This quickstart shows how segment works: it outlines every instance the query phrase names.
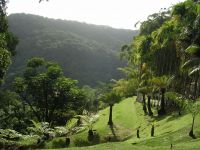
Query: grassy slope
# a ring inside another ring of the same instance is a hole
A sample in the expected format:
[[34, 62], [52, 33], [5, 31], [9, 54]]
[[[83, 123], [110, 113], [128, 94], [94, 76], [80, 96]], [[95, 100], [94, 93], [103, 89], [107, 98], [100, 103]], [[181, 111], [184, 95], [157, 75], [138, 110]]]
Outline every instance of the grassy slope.
[[[124, 140], [130, 138], [123, 142], [111, 142], [97, 145], [88, 147], [72, 147], [75, 145], [72, 143], [71, 147], [65, 150], [79, 150], [77, 149], [85, 150], [89, 149], [98, 150], [105, 150], [109, 149], [116, 150], [127, 150], [131, 149], [140, 150], [168, 150], [172, 141], [174, 149], [181, 150], [191, 150], [189, 149], [195, 150], [200, 149], [200, 140], [198, 139], [200, 136], [200, 116], [196, 117], [195, 128], [195, 132], [197, 139], [195, 140], [191, 139], [188, 135], [189, 130], [191, 125], [191, 119], [190, 114], [185, 115], [180, 117], [176, 114], [162, 118], [152, 118], [143, 115], [142, 108], [141, 104], [137, 103], [131, 97], [114, 106], [113, 115], [113, 119], [115, 126], [114, 131], [119, 140]], [[104, 141], [105, 137], [110, 136], [113, 134], [111, 130], [107, 125], [108, 117], [108, 108], [100, 112], [100, 117], [98, 122], [94, 126], [94, 127], [100, 135], [102, 141]], [[87, 140], [87, 131], [85, 131], [72, 137], [72, 141], [76, 139]], [[155, 137], [150, 137], [151, 124], [155, 124]], [[140, 133], [141, 138], [139, 139], [136, 138], [136, 128], [141, 125]], [[52, 142], [48, 142], [45, 148], [49, 148], [52, 146]]]

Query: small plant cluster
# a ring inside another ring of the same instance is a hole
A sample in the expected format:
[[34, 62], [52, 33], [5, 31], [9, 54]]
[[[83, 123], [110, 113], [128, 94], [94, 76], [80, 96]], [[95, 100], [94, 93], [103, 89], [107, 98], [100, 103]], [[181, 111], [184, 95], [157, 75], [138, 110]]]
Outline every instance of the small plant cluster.
[[[37, 122], [32, 120], [32, 122], [34, 126], [33, 127], [29, 127], [24, 131], [26, 131], [26, 135], [20, 133], [14, 130], [8, 129], [0, 129], [0, 138], [1, 144], [0, 148], [4, 148], [7, 146], [13, 147], [11, 146], [14, 145], [14, 147], [19, 147], [21, 141], [32, 141], [29, 146], [37, 146], [37, 145], [39, 146], [47, 140], [52, 139], [55, 137], [67, 136], [67, 135], [69, 132], [68, 128], [63, 126], [61, 127], [57, 127], [51, 128], [48, 122]], [[69, 141], [67, 141], [66, 142], [69, 146]], [[33, 139], [35, 140], [32, 140]], [[36, 145], [35, 144], [36, 142]]]

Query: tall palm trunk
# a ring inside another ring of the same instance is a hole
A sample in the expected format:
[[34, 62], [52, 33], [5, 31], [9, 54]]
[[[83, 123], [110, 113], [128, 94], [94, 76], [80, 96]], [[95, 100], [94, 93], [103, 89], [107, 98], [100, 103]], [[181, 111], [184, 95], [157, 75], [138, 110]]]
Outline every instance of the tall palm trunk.
[[145, 95], [143, 92], [143, 108], [144, 114], [147, 114], [146, 102]]
[[112, 112], [113, 104], [108, 105], [110, 106], [109, 117], [108, 125], [112, 126], [113, 125], [112, 116]]
[[166, 89], [165, 88], [161, 88], [161, 107], [159, 111], [158, 112], [159, 115], [164, 115], [166, 113], [165, 108], [165, 97], [164, 97]]
[[154, 115], [153, 114], [152, 110], [151, 109], [151, 96], [148, 96], [147, 106], [148, 110], [149, 117], [150, 116]]

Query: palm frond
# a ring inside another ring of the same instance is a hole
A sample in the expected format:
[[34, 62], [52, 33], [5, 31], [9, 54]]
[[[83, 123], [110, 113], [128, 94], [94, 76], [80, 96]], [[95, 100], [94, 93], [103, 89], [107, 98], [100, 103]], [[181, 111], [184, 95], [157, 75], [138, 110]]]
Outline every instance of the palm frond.
[[199, 66], [195, 68], [191, 71], [189, 72], [189, 76], [191, 76], [192, 75], [200, 72], [200, 64]]
[[182, 66], [183, 69], [187, 69], [196, 65], [200, 64], [200, 59], [195, 57], [196, 58], [192, 58], [185, 62]]
[[186, 50], [185, 50], [188, 54], [199, 57], [200, 55], [200, 46], [195, 44], [190, 45]]

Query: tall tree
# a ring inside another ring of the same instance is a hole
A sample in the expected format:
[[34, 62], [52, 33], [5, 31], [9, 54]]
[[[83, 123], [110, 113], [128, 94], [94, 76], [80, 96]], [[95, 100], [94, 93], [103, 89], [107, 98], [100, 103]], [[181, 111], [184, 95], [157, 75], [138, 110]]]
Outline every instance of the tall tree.
[[15, 53], [15, 49], [18, 42], [17, 38], [10, 32], [8, 30], [8, 25], [6, 15], [6, 8], [7, 0], [0, 0], [0, 84], [1, 84], [8, 68], [8, 67], [11, 63], [11, 55], [14, 55]]
[[39, 121], [44, 121], [52, 123], [65, 124], [68, 119], [72, 117], [73, 114], [66, 112], [67, 110], [74, 111], [74, 113], [81, 114], [85, 104], [85, 97], [83, 93], [76, 85], [77, 81], [67, 78], [63, 76], [62, 70], [59, 65], [51, 62], [47, 62], [42, 58], [33, 58], [28, 61], [26, 70], [22, 79], [18, 78], [15, 81], [13, 85], [24, 101], [29, 104], [33, 112]]

